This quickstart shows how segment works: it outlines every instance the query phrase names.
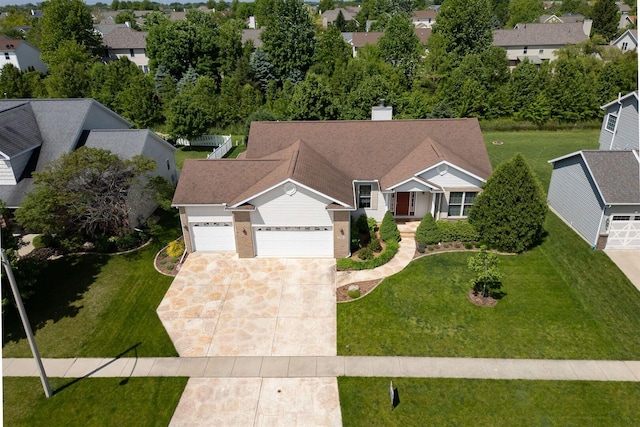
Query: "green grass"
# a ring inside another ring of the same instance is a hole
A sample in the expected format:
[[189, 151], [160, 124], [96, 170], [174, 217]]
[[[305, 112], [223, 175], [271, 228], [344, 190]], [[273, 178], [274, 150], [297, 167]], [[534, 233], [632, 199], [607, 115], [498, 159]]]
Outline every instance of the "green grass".
[[93, 426], [168, 426], [188, 378], [87, 378], [79, 380], [56, 378], [51, 378], [51, 385], [55, 395], [48, 399], [44, 395], [39, 378], [5, 378], [3, 380], [3, 425], [16, 427], [23, 426], [78, 427]]
[[[517, 153], [521, 153], [525, 157], [540, 180], [546, 194], [549, 185], [552, 167], [547, 161], [582, 149], [598, 149], [599, 128], [588, 130], [562, 131], [524, 131], [502, 132], [482, 132], [485, 140], [490, 159], [494, 169], [502, 162], [512, 157]], [[493, 145], [491, 141], [503, 141], [504, 145]]]
[[[163, 229], [147, 247], [129, 254], [109, 256], [101, 255], [69, 256], [50, 262], [40, 275], [33, 295], [25, 303], [42, 357], [113, 357], [135, 346], [126, 356], [173, 356], [177, 354], [155, 311], [171, 283], [173, 278], [158, 274], [153, 267], [153, 257], [167, 242], [177, 237], [180, 228], [176, 213], [172, 212], [163, 219]], [[15, 308], [11, 306], [5, 308], [3, 323], [3, 357], [30, 357], [31, 353]]]
[[[414, 261], [400, 273], [388, 278], [371, 294], [360, 300], [338, 306], [338, 350], [339, 354], [376, 355], [538, 358], [637, 359], [640, 349], [640, 338], [637, 333], [640, 328], [640, 293], [603, 252], [595, 251], [553, 214], [549, 214], [545, 226], [548, 235], [541, 245], [522, 255], [500, 257], [505, 296], [494, 308], [477, 307], [466, 300], [471, 274], [465, 266], [469, 253], [438, 254]], [[551, 169], [546, 160], [584, 147], [588, 139], [592, 146], [597, 135], [594, 131], [562, 132], [506, 132], [485, 134], [486, 141], [499, 140], [506, 142], [501, 146], [488, 145], [494, 165], [518, 152], [524, 153], [543, 182], [548, 183]]]
[[[176, 167], [180, 170], [182, 169], [185, 159], [206, 159], [208, 154], [212, 152], [212, 147], [179, 147], [175, 154]], [[243, 136], [234, 135], [232, 138], [233, 148], [223, 157], [228, 158], [236, 158], [238, 155], [246, 150], [246, 144], [243, 143]]]
[[607, 426], [637, 425], [640, 415], [640, 383], [624, 382], [620, 383], [556, 381], [522, 381], [455, 379], [421, 379], [401, 378], [393, 379], [394, 386], [398, 391], [400, 404], [391, 412], [389, 378], [356, 378], [340, 377], [338, 381], [343, 423], [344, 427], [361, 426], [492, 426]]

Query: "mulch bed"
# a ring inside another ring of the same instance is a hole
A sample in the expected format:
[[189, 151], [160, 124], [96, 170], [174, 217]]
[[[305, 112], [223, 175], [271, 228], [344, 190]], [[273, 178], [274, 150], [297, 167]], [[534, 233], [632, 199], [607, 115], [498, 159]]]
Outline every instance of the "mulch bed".
[[467, 298], [474, 304], [478, 306], [485, 307], [492, 307], [496, 305], [498, 301], [490, 296], [484, 298], [481, 293], [476, 293], [471, 289], [467, 295]]
[[336, 296], [337, 298], [337, 302], [342, 302], [353, 301], [354, 299], [349, 297], [348, 292], [348, 288], [353, 285], [358, 285], [360, 289], [360, 298], [372, 291], [381, 281], [380, 279], [375, 279], [373, 280], [365, 281], [353, 283], [341, 286], [337, 290]]
[[154, 265], [157, 271], [167, 276], [176, 276], [180, 268], [180, 263], [179, 265], [180, 258], [170, 257], [166, 252], [168, 245], [161, 250], [156, 254], [154, 261]]

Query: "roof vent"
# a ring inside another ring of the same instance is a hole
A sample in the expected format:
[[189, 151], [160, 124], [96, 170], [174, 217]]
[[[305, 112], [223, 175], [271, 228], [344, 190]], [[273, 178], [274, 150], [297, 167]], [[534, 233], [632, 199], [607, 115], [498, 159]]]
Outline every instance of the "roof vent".
[[393, 107], [386, 107], [384, 103], [385, 101], [384, 99], [380, 99], [380, 105], [372, 108], [371, 120], [375, 121], [392, 120], [393, 111]]

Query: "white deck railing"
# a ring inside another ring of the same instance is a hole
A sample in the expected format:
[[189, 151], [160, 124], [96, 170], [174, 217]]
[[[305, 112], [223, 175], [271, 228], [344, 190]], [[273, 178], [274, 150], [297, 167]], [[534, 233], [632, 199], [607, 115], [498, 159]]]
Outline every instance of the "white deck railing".
[[218, 147], [223, 145], [228, 142], [231, 143], [231, 135], [202, 135], [202, 136], [188, 140], [184, 138], [179, 138], [175, 141], [177, 145], [186, 146], [207, 146]]
[[231, 136], [229, 136], [227, 140], [221, 145], [216, 148], [215, 148], [213, 152], [207, 156], [207, 159], [219, 159], [223, 157], [231, 150], [232, 146]]

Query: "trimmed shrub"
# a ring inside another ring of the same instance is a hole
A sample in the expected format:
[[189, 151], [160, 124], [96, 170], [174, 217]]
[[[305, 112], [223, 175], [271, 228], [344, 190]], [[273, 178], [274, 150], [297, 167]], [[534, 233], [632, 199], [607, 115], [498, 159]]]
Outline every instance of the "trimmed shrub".
[[353, 253], [357, 252], [361, 247], [361, 243], [358, 228], [357, 228], [355, 219], [352, 216], [350, 219], [350, 251]]
[[441, 234], [436, 223], [436, 222], [431, 213], [429, 213], [423, 217], [416, 231], [415, 239], [418, 244], [427, 245], [436, 244], [441, 241]]
[[379, 256], [369, 260], [360, 262], [349, 258], [342, 258], [337, 260], [337, 268], [340, 270], [345, 270], [349, 269], [358, 270], [372, 269], [385, 264], [393, 258], [399, 249], [399, 243], [396, 241], [387, 241], [385, 250], [381, 252]]
[[349, 290], [348, 292], [348, 296], [353, 299], [359, 298], [361, 293], [360, 290], [361, 289], [355, 289], [353, 290]]
[[400, 239], [400, 233], [396, 223], [391, 212], [387, 211], [385, 214], [380, 227], [380, 235], [382, 239], [386, 242], [394, 241], [399, 243]]
[[362, 260], [369, 260], [374, 258], [374, 254], [373, 254], [372, 250], [367, 247], [360, 249], [357, 254], [358, 258]]
[[364, 234], [369, 233], [369, 227], [368, 220], [366, 214], [361, 214], [357, 220], [356, 225], [357, 228], [359, 233]]
[[456, 221], [454, 222], [442, 220], [436, 222], [442, 242], [465, 241], [474, 241], [479, 240], [479, 234], [469, 222], [465, 221]]
[[380, 241], [377, 237], [372, 237], [370, 242], [368, 246], [367, 246], [371, 251], [376, 252], [376, 253], [381, 251], [382, 249], [382, 247]]
[[372, 236], [378, 228], [376, 219], [375, 218], [369, 217], [367, 219], [369, 231]]
[[167, 255], [173, 258], [179, 258], [183, 254], [185, 249], [184, 244], [180, 241], [174, 241], [170, 242], [167, 248]]

